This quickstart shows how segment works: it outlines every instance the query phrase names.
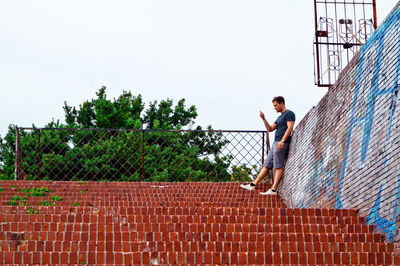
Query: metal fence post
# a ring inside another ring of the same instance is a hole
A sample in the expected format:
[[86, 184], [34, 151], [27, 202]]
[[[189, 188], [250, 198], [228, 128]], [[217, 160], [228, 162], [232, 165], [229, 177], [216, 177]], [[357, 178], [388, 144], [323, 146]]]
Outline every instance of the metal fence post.
[[264, 160], [265, 146], [265, 134], [263, 131], [262, 136], [262, 165], [264, 164]]
[[16, 143], [15, 164], [15, 180], [22, 180], [23, 178], [22, 159], [21, 153], [20, 140], [19, 129], [20, 128], [16, 127]]
[[41, 140], [41, 129], [39, 129], [38, 138], [38, 156], [37, 161], [38, 159], [37, 168], [37, 178], [40, 179], [40, 174], [41, 158], [41, 146], [40, 148]]
[[144, 161], [145, 145], [145, 132], [146, 131], [142, 130], [142, 162], [141, 171], [142, 169], [141, 178], [143, 182], [145, 172], [144, 169]]

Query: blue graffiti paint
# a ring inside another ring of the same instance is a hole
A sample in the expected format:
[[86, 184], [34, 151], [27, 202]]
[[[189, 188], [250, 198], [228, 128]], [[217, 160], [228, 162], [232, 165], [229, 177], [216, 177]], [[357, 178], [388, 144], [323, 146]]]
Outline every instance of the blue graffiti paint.
[[[375, 105], [378, 96], [393, 94], [393, 90], [378, 90], [379, 77], [381, 69], [381, 64], [383, 56], [383, 49], [385, 37], [388, 32], [395, 22], [399, 21], [400, 15], [400, 11], [399, 9], [392, 13], [386, 22], [376, 31], [362, 48], [361, 50], [359, 63], [357, 71], [357, 77], [355, 90], [353, 98], [351, 116], [348, 129], [344, 157], [342, 164], [340, 177], [339, 180], [339, 190], [336, 199], [336, 208], [343, 208], [343, 205], [341, 201], [341, 193], [343, 188], [343, 184], [347, 166], [347, 161], [350, 147], [353, 128], [360, 125], [364, 122], [364, 128], [360, 158], [361, 156], [361, 162], [365, 162], [368, 150], [368, 146], [370, 141], [371, 132], [375, 109]], [[369, 48], [378, 42], [378, 48], [370, 92], [365, 116], [363, 117], [355, 117], [358, 103], [358, 96], [361, 85], [361, 78], [366, 54]]]
[[397, 218], [400, 213], [400, 170], [398, 173], [397, 187], [396, 192], [396, 196], [393, 213], [391, 221], [381, 217], [380, 214], [381, 199], [382, 183], [381, 185], [377, 197], [373, 206], [367, 218], [367, 225], [373, 224], [377, 228], [383, 233], [386, 234], [387, 240], [390, 242], [394, 241], [396, 226], [396, 222]]
[[400, 213], [400, 181], [400, 172], [399, 170], [398, 178], [396, 194], [395, 207], [392, 219], [394, 223], [396, 221], [398, 216]]
[[379, 40], [378, 50], [376, 57], [377, 57], [376, 64], [374, 68], [374, 73], [372, 79], [372, 84], [368, 101], [366, 115], [364, 118], [365, 120], [363, 136], [361, 154], [361, 162], [364, 163], [366, 159], [371, 134], [372, 126], [375, 110], [375, 105], [377, 98], [379, 94], [378, 88], [380, 71], [381, 71], [381, 64], [383, 53], [384, 35]]
[[[390, 142], [392, 125], [394, 115], [396, 107], [396, 101], [398, 93], [398, 85], [400, 74], [400, 49], [398, 50], [397, 61], [396, 73], [395, 75], [394, 84], [391, 90], [392, 95], [391, 100], [391, 111], [387, 136], [386, 143], [386, 147], [388, 147]], [[384, 161], [384, 165], [386, 166], [388, 161], [388, 157], [386, 156], [385, 155]], [[400, 34], [399, 37], [398, 43], [400, 43]]]
[[[387, 240], [390, 242], [394, 241], [396, 225], [397, 218], [400, 213], [400, 170], [399, 170], [397, 183], [396, 196], [392, 218], [391, 220], [387, 220], [379, 216], [381, 190], [381, 188], [378, 194], [374, 205], [370, 212], [369, 217], [368, 224], [373, 224], [379, 229], [386, 234]], [[389, 125], [386, 142], [386, 146], [388, 146], [390, 141], [392, 124], [394, 114], [396, 106], [396, 101], [398, 90], [398, 85], [400, 73], [400, 48], [398, 51], [397, 62], [396, 73], [393, 86], [391, 90], [392, 95], [391, 110]], [[386, 165], [388, 160], [386, 156], [384, 160], [384, 165]], [[400, 35], [398, 41], [400, 44]], [[378, 211], [378, 214], [375, 213]]]
[[[400, 46], [398, 47], [397, 56], [397, 66], [393, 84], [391, 87], [379, 90], [378, 86], [381, 73], [382, 61], [384, 57], [383, 51], [385, 38], [387, 34], [392, 34], [394, 30], [398, 35], [398, 26], [394, 24], [400, 22], [400, 8], [393, 12], [382, 26], [375, 32], [361, 49], [357, 72], [356, 84], [351, 105], [351, 115], [347, 132], [346, 137], [344, 154], [339, 177], [339, 190], [336, 197], [336, 208], [343, 208], [341, 197], [348, 161], [352, 137], [353, 129], [359, 126], [363, 126], [363, 132], [361, 144], [360, 160], [363, 164], [366, 160], [371, 136], [376, 104], [379, 97], [390, 97], [390, 116], [386, 139], [387, 147], [390, 143], [393, 120], [396, 109], [396, 104], [399, 80], [400, 78]], [[323, 165], [323, 159], [316, 162], [313, 168], [313, 173], [310, 177], [305, 192], [312, 196], [306, 200], [304, 196], [299, 208], [305, 208], [314, 202], [321, 192], [330, 192], [332, 197], [334, 183], [334, 179], [337, 173], [338, 169], [333, 169], [330, 173]], [[393, 241], [395, 236], [396, 224], [397, 217], [400, 215], [400, 170], [398, 176], [396, 196], [392, 218], [390, 220], [383, 218], [380, 214], [381, 205], [382, 183], [374, 203], [367, 217], [368, 224], [374, 224], [381, 232], [386, 234], [389, 241]], [[365, 86], [365, 81], [362, 77], [365, 65], [371, 63], [365, 61], [372, 58], [368, 53], [372, 45], [376, 45], [376, 54], [373, 59], [375, 60], [368, 99], [366, 103], [366, 110], [364, 116], [357, 116], [358, 103], [361, 86]], [[387, 157], [386, 155], [382, 165], [387, 165]], [[399, 38], [398, 44], [400, 44], [400, 35]]]
[[[390, 26], [396, 21], [400, 20], [400, 10], [398, 10], [391, 15], [385, 24], [373, 36], [362, 49], [361, 53], [359, 66], [357, 72], [357, 81], [352, 106], [352, 115], [350, 121], [349, 130], [347, 135], [346, 148], [339, 184], [339, 191], [336, 200], [336, 207], [343, 208], [341, 200], [341, 191], [343, 187], [343, 183], [346, 170], [348, 154], [351, 141], [351, 135], [354, 126], [359, 126], [364, 120], [364, 128], [361, 153], [361, 162], [365, 162], [371, 135], [371, 130], [374, 116], [375, 104], [378, 96], [390, 95], [391, 103], [389, 125], [386, 140], [386, 145], [388, 145], [390, 140], [393, 119], [395, 111], [400, 71], [400, 46], [398, 50], [396, 73], [393, 86], [388, 89], [378, 90], [379, 77], [381, 68], [381, 63], [383, 56], [383, 48], [385, 36]], [[367, 107], [366, 113], [364, 117], [355, 118], [354, 114], [357, 106], [358, 94], [360, 87], [360, 78], [363, 67], [365, 54], [368, 48], [376, 42], [379, 42], [374, 71]], [[400, 192], [400, 173], [399, 171], [396, 198], [394, 206], [393, 216], [391, 220], [387, 220], [380, 216], [381, 199], [382, 185], [381, 185], [374, 204], [367, 218], [368, 224], [374, 224], [382, 233], [386, 234], [388, 241], [393, 241], [395, 236], [396, 220], [399, 214]], [[386, 156], [382, 164], [387, 165]], [[400, 35], [399, 42], [400, 44]]]
[[386, 235], [389, 241], [392, 241], [394, 237], [394, 233], [396, 224], [395, 225], [395, 220], [391, 221], [385, 219], [380, 216], [381, 194], [382, 189], [382, 185], [381, 185], [376, 199], [374, 204], [368, 216], [367, 217], [367, 224], [370, 225], [372, 224], [382, 232]]
[[[355, 114], [357, 105], [358, 94], [360, 89], [362, 69], [363, 69], [364, 60], [360, 59], [359, 66], [357, 70], [357, 77], [355, 90], [352, 103], [352, 108], [349, 128], [347, 134], [346, 147], [344, 157], [341, 168], [341, 172], [339, 182], [339, 190], [336, 199], [336, 208], [338, 208], [342, 209], [343, 207], [341, 200], [341, 192], [343, 188], [344, 177], [346, 169], [347, 163], [347, 159], [350, 146], [352, 132], [353, 126], [363, 120], [363, 118], [355, 118]], [[363, 47], [361, 51], [361, 54], [360, 58], [364, 59], [365, 47]]]
[[307, 189], [311, 196], [307, 201], [307, 205], [309, 205], [316, 201], [320, 196], [320, 192], [328, 192], [327, 196], [330, 197], [333, 195], [334, 187], [334, 180], [337, 175], [337, 168], [335, 167], [330, 171], [324, 167], [323, 163], [323, 159], [320, 159], [314, 166], [314, 173], [308, 181], [307, 185]]

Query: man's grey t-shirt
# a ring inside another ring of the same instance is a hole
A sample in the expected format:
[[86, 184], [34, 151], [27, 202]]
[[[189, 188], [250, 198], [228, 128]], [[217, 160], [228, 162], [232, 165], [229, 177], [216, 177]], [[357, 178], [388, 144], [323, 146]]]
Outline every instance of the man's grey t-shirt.
[[[295, 121], [295, 116], [294, 112], [290, 111], [291, 110], [286, 110], [284, 113], [279, 116], [275, 122], [275, 123], [277, 126], [276, 133], [275, 131], [275, 136], [274, 140], [277, 141], [281, 141], [288, 127], [287, 126], [287, 122], [290, 121]], [[290, 138], [286, 141], [290, 142]]]

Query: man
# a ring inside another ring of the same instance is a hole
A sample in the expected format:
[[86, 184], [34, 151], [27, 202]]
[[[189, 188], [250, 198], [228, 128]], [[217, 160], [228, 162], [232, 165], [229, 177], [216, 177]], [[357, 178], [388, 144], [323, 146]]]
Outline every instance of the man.
[[295, 114], [285, 107], [285, 101], [283, 97], [280, 96], [273, 98], [272, 102], [275, 110], [281, 114], [271, 126], [265, 118], [264, 114], [260, 110], [260, 115], [268, 132], [276, 131], [274, 141], [272, 148], [268, 153], [266, 160], [256, 180], [249, 184], [245, 185], [242, 184], [241, 187], [248, 190], [254, 190], [257, 184], [264, 179], [270, 169], [275, 169], [275, 174], [272, 187], [268, 191], [260, 193], [262, 195], [277, 195], [277, 191], [279, 183], [283, 175], [283, 169], [291, 138], [291, 134], [293, 130], [295, 121]]

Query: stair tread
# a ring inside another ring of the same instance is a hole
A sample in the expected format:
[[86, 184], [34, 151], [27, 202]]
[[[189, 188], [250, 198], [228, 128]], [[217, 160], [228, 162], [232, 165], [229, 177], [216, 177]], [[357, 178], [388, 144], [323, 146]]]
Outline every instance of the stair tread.
[[[348, 209], [317, 209], [287, 208], [284, 201], [278, 196], [263, 196], [258, 193], [266, 190], [270, 185], [262, 184], [254, 191], [242, 190], [236, 182], [218, 183], [160, 183], [98, 182], [3, 181], [0, 196], [0, 263], [17, 264], [21, 263], [64, 264], [72, 263], [147, 264], [155, 263], [174, 264], [280, 264], [391, 264], [400, 261], [394, 252], [394, 243], [385, 243], [383, 237], [373, 231], [373, 226], [365, 224], [365, 218], [358, 216], [358, 210]], [[26, 206], [8, 206], [15, 195], [24, 196], [22, 189], [30, 187], [46, 187], [51, 191], [41, 197], [25, 196]], [[61, 197], [63, 201], [50, 201], [53, 194]], [[39, 206], [44, 201], [53, 202], [54, 206]]]

